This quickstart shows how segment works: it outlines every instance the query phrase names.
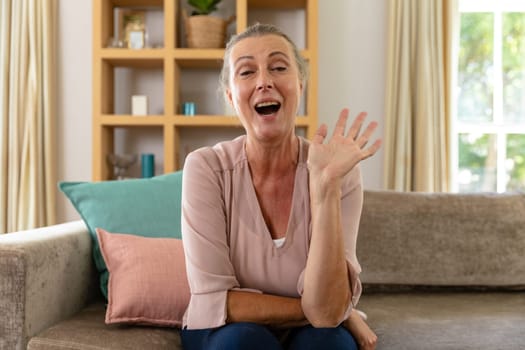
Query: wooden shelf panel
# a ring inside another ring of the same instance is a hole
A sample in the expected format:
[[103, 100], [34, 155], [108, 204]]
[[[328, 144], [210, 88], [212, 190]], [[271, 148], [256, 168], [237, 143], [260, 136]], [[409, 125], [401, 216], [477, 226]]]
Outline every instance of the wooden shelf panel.
[[100, 119], [100, 124], [104, 126], [131, 126], [163, 126], [166, 121], [166, 117], [162, 116], [154, 115], [143, 116], [121, 115], [102, 115]]
[[256, 8], [279, 9], [287, 9], [302, 8], [306, 8], [307, 0], [248, 0], [248, 8]]
[[116, 7], [162, 7], [163, 5], [163, 0], [111, 0], [112, 4]]
[[297, 117], [296, 118], [295, 125], [301, 127], [307, 127], [312, 125], [312, 119], [304, 116], [299, 116]]
[[106, 58], [101, 61], [110, 65], [110, 66], [117, 67], [145, 68], [146, 69], [162, 69], [164, 64], [164, 59], [160, 58], [148, 58], [126, 57], [119, 58]]
[[182, 48], [178, 48], [173, 50], [172, 54], [174, 58], [179, 59], [198, 59], [207, 60], [222, 59], [224, 55], [225, 49], [198, 49]]
[[235, 116], [216, 116], [198, 115], [193, 116], [174, 116], [174, 123], [179, 126], [192, 127], [220, 126], [229, 127], [241, 126], [239, 119]]
[[304, 49], [300, 51], [301, 54], [307, 61], [310, 60], [311, 57], [310, 50], [306, 49]]
[[121, 49], [115, 49], [112, 48], [108, 49], [100, 49], [100, 59], [108, 63], [112, 66], [142, 68], [162, 68], [163, 66], [165, 54], [165, 50], [161, 49], [143, 49], [139, 50]]
[[196, 68], [200, 69], [213, 68], [218, 68], [222, 67], [223, 58], [224, 54], [224, 49], [175, 49], [173, 52], [173, 57], [176, 61], [179, 66], [185, 68]]
[[[167, 116], [151, 115], [143, 116], [121, 115], [111, 115], [105, 114], [100, 117], [99, 122], [102, 126], [121, 126], [125, 127], [142, 126], [149, 126], [153, 127], [157, 126], [170, 125], [188, 127], [218, 126], [231, 127], [242, 126], [238, 117], [236, 116], [214, 115], [203, 115], [187, 116], [183, 115]], [[296, 119], [296, 126], [304, 127], [309, 126], [312, 124], [311, 118], [303, 116], [298, 116]]]
[[228, 127], [241, 125], [239, 119], [234, 116], [216, 116], [204, 115], [186, 116], [182, 115], [170, 116], [156, 116], [152, 115], [144, 116], [118, 115], [106, 115], [101, 116], [99, 123], [103, 126], [120, 126], [124, 127], [145, 126], [162, 126], [166, 125], [173, 126], [195, 127], [210, 126], [221, 126]]
[[163, 48], [153, 49], [137, 49], [115, 48], [102, 48], [100, 51], [100, 58], [105, 59], [124, 59], [122, 58], [131, 59], [161, 59], [166, 56], [166, 52]]

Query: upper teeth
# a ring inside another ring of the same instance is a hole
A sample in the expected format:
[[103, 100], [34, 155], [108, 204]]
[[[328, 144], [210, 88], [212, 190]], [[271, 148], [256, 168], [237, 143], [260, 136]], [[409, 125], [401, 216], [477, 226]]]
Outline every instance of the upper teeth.
[[261, 102], [256, 105], [256, 107], [263, 107], [275, 105], [279, 105], [278, 104], [277, 102]]

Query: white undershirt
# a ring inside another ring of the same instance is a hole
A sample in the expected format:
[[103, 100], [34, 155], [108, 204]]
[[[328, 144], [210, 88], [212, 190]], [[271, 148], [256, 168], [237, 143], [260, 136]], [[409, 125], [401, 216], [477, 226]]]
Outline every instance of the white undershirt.
[[285, 242], [285, 238], [287, 237], [283, 237], [278, 239], [273, 239], [273, 241], [277, 248], [279, 248], [283, 246]]

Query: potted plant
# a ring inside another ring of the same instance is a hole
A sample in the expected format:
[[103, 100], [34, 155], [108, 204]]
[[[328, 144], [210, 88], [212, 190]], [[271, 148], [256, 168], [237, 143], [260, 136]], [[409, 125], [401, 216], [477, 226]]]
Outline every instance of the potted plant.
[[188, 4], [194, 8], [194, 9], [191, 14], [192, 16], [197, 15], [208, 15], [213, 12], [217, 10], [217, 5], [223, 0], [188, 0]]
[[225, 43], [226, 31], [227, 25], [233, 20], [234, 16], [227, 20], [214, 16], [210, 16], [211, 13], [217, 10], [217, 5], [223, 0], [188, 0], [188, 3], [193, 9], [190, 17], [183, 11], [188, 47], [193, 48], [219, 48], [224, 47]]

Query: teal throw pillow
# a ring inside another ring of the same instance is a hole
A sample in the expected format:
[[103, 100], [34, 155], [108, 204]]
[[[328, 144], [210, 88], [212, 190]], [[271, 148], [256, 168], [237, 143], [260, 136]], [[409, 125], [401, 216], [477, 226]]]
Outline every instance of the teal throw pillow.
[[93, 255], [96, 267], [100, 275], [100, 285], [103, 295], [107, 298], [108, 271], [101, 253], [96, 234], [96, 228], [101, 228], [110, 232], [130, 232], [145, 237], [181, 238], [181, 209], [182, 171], [171, 173], [150, 178], [95, 182], [59, 182], [59, 188], [66, 195], [87, 225], [94, 244]]

